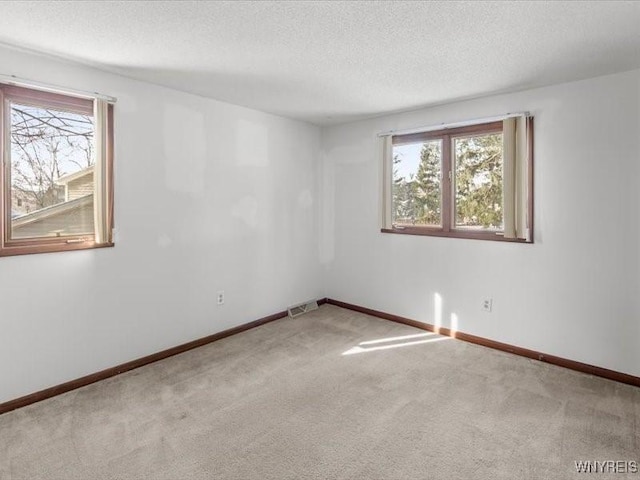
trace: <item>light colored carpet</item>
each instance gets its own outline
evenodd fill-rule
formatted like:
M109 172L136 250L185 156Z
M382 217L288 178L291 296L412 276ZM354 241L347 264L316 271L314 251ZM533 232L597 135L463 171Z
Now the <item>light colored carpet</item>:
M431 334L419 330L327 305L298 319L284 319L186 353L34 405L0 416L0 479L84 479L486 479L562 479L586 477L575 472L576 460L640 460L640 389ZM608 478L640 478L640 474L618 474Z

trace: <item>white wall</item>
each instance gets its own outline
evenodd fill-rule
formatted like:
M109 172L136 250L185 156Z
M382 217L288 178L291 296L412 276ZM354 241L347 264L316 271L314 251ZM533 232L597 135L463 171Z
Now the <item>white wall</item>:
M96 90L118 97L116 109L116 206L117 246L111 249L0 258L0 403L282 310L291 303L325 296L433 323L435 293L443 297L442 326L450 326L451 314L458 316L459 330L640 376L639 275L640 71L443 106L323 129L247 109L108 74L90 68L0 47L1 72L80 89ZM376 132L467 119L529 109L535 116L535 245L381 234L378 230L378 158ZM495 307L491 315L480 312L481 299L492 295ZM226 291L226 305L215 307L215 291Z
M0 403L285 309L288 305L322 295L318 255L318 224L317 157L321 130L310 125L128 79L89 68L0 47L1 72L73 88L97 91L118 97L115 113L116 144L115 171L117 246L110 249L0 258ZM215 305L215 291L226 291L226 304L220 308Z
M436 322L434 294L442 297L442 326L450 327L452 314L457 315L460 331L640 376L639 254L640 126L640 70L588 80L464 102L328 128L323 131L322 178L321 257L325 270L326 296L430 323ZM535 245L379 233L378 221L379 156L376 140L377 132L458 121L527 110L535 115ZM484 296L493 296L493 312L487 315L479 310Z

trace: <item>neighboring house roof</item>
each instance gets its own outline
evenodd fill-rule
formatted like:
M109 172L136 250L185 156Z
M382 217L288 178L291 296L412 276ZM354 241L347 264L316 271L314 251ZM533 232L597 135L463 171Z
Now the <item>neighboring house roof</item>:
M88 205L93 201L93 193L70 201L64 202L48 207L43 208L27 214L16 217L12 219L12 227L15 228L40 220L64 213L68 212L68 211Z
M58 185L65 185L72 181L76 180L90 174L93 174L94 170L93 165L87 168L74 173L65 175L57 179L55 182Z

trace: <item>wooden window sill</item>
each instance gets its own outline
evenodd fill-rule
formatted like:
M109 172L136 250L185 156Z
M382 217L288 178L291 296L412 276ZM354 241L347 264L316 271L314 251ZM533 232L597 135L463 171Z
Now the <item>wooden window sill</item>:
M82 243L75 243L71 244L61 243L57 243L34 245L6 246L0 250L0 257L35 254L61 252L93 249L114 247L115 243L97 244L93 242L86 242Z
M514 239L506 238L493 232L481 232L458 230L445 231L441 229L425 227L414 227L408 226L403 228L381 229L382 233L400 234L409 235L428 236L454 238L508 242L515 243L533 243L533 241L528 241L524 239Z

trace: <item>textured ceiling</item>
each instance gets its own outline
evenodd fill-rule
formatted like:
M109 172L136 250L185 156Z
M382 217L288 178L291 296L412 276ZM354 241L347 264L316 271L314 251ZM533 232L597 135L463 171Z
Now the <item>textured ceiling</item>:
M332 124L393 111L404 110L466 98L606 74L640 67L640 2L336 2L109 2L9 2L0 2L0 42L38 50L87 63L131 77L241 105L320 124ZM10 73L10 66L1 66L2 73Z

